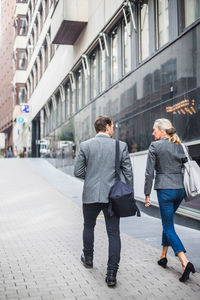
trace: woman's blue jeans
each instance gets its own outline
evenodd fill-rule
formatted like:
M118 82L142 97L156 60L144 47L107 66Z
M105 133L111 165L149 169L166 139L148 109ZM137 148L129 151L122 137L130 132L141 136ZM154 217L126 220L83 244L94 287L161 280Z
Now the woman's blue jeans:
M186 252L186 251L180 239L175 231L174 224L174 214L176 210L177 210L185 195L185 191L182 187L182 189L163 189L157 190L157 193L161 216L163 229L162 238L162 246L171 246L173 249L176 256L180 251Z

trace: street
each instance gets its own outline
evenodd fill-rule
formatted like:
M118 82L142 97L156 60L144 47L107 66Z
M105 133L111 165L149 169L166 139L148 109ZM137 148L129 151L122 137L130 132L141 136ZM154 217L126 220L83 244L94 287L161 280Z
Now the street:
M50 300L73 299L77 300L111 299L199 299L200 287L200 263L199 256L200 236L199 231L181 226L176 227L187 250L187 256L194 264L198 272L191 276L187 283L182 283L178 280L181 274L181 265L170 250L168 268L164 269L156 264L160 254L159 248L161 231L161 225L160 220L142 213L142 218L132 217L121 220L122 253L117 287L113 289L108 289L104 279L106 271L107 251L107 240L103 218L100 215L95 232L95 245L94 268L90 270L85 269L80 262L80 257L82 246L82 229L81 194L83 182L56 169L44 159L0 159L0 166L1 171L0 176L1 187L0 194L0 224L1 228L0 269L0 299L19 300L29 299L34 300Z

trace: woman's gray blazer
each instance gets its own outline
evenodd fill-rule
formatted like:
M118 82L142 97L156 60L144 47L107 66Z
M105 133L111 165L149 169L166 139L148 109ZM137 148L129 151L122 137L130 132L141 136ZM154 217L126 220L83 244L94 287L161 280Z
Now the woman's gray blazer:
M162 139L157 141L152 142L149 148L145 176L145 182L144 191L145 195L150 195L153 181L154 177L154 170L156 171L154 188L155 190L160 189L178 189L183 188L183 171L182 173L183 160L185 157L185 155L181 145L170 142L166 137Z
M82 198L84 203L88 204L91 203L109 203L108 195L111 187L115 181L115 140L111 138L105 134L97 134L96 137L90 139L81 143L78 155L75 163L74 174L77 177L84 179L84 185ZM121 174L122 180L131 186L133 186L133 179L132 168L129 154L127 144L120 141L120 164Z

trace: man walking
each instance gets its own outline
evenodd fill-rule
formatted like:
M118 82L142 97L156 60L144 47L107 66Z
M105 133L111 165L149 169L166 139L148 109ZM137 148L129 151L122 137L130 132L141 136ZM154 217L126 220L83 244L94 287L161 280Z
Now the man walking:
M93 268L94 228L96 223L96 219L101 210L103 211L109 243L109 254L107 266L107 271L106 282L109 287L116 285L116 276L119 265L121 246L119 224L119 217L114 214L111 218L108 214L108 197L111 186L115 183L115 141L112 137L114 133L114 125L112 119L106 116L99 116L94 123L95 129L97 133L95 137L81 143L74 170L74 176L84 179L83 196L82 194L83 204L83 215L84 219L83 240L83 253L81 256L81 261L86 268ZM120 141L120 162L121 176L122 180L131 186L133 185L133 180L132 169L127 144Z

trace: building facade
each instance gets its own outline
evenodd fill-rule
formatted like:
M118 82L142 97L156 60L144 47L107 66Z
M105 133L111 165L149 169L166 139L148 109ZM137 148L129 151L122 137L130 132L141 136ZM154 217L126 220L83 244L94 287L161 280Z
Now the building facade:
M5 148L12 147L13 143L13 87L12 83L14 71L13 64L13 48L15 36L14 35L13 25L14 21L15 1L10 1L2 0L0 4L1 5L0 14L0 75L0 132L4 134L5 138Z
M17 104L27 102L30 111L27 115L26 122L22 124L17 124L22 132L18 137L31 152L33 156L40 156L40 140L46 140L47 154L52 158L64 164L65 158L69 157L69 152L78 149L80 142L95 135L93 124L96 117L101 114L107 114L113 118L115 125L115 137L127 142L132 159L135 176L135 195L138 200L144 201L143 189L144 173L146 162L147 150L152 139L152 127L155 119L165 117L171 120L184 143L189 146L191 156L200 163L200 56L200 0L194 0L145 0L133 1L111 0L79 0L37 1L33 0L21 5L26 5L27 12L20 15L27 22L26 39L24 50L26 59L24 63L26 67L23 85L24 91L24 98L20 100L18 83L21 87L22 82L16 82L16 98ZM183 203L180 213L199 219L200 215L200 205L195 201L189 204ZM153 203L157 205L155 193L152 193Z

